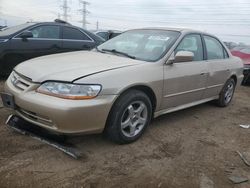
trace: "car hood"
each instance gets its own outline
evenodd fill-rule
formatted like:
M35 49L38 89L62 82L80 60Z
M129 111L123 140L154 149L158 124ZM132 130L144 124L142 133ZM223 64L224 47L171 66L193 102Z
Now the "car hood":
M33 59L26 61L18 65L15 69L15 71L24 76L30 78L34 82L43 82L49 80L58 80L63 81L72 82L80 78L107 71L129 66L134 66L143 62L125 57L108 54L92 51L77 51L79 52L74 52L57 54L53 55L45 56Z

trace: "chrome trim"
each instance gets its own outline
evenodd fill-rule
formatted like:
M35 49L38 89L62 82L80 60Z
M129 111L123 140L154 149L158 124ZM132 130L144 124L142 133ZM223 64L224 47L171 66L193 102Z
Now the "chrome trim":
M218 85L207 86L206 89L212 89L210 88L220 87L224 85L225 84L216 84Z
M207 89L205 88L206 87L202 88L186 91L173 94L165 95L164 98L167 98L176 96L190 93L195 92L201 91Z
M81 42L93 42L94 44L94 40L78 40L64 39L56 39L42 38L28 38L28 40L40 40L55 41L66 41ZM23 40L20 38L13 38L11 39L18 40Z
M96 41L92 39L88 34L81 30L77 28L65 26L56 25L61 29L61 27L65 27L72 28L76 29L87 36L90 40L80 40L64 39L58 39L42 38L27 38L30 40L32 39L35 40L33 39L38 40L57 40L59 41L64 40L69 41L67 40L74 41L85 41L90 42L94 42ZM36 25L25 30L17 34L13 37L11 38L16 40L17 39L21 40L19 39L23 40L20 38L15 38L19 35L25 31L29 31L37 27L44 26L55 26L55 25L43 24L38 24L40 25Z
M23 91L29 88L32 84L33 83L29 81L17 73L13 71L10 77L10 80L14 87L16 87L18 89Z
M10 39L0 39L0 43L4 43L8 41ZM1 42L1 40L2 40L2 41Z
M164 98L174 97L175 96L186 94L194 92L196 92L204 90L213 88L218 87L220 87L224 85L222 84L218 84L216 85L208 86L206 87L192 90L181 92L173 94L165 95Z
M12 114L10 115L9 115L5 123L7 125L12 117L15 115Z

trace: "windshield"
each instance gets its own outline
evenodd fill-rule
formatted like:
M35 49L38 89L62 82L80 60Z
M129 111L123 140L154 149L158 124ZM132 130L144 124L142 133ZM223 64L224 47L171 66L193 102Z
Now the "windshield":
M27 27L32 26L30 25L34 25L34 23L26 23L24 24L23 24L11 27L4 28L1 32L0 30L0 36L7 36L15 33L26 28Z
M133 30L124 33L104 43L97 48L102 51L111 52L121 52L118 54L127 54L128 57L134 57L134 59L142 60L152 62L159 60L162 56L166 54L166 53L177 39L180 33L176 31L156 30Z

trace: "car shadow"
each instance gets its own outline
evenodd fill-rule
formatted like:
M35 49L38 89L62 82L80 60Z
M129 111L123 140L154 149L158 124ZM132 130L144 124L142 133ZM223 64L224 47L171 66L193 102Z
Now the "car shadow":
M0 76L0 83L2 81L6 81L8 77L9 76Z

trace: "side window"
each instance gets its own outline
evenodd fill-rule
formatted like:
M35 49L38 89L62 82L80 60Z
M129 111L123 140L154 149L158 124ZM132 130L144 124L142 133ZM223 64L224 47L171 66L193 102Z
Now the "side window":
M212 37L208 36L204 36L205 44L206 44L207 54L207 58L208 60L219 59L224 59L226 56L225 51L223 47L220 42L216 39Z
M109 33L107 32L99 32L96 34L106 40L110 39L109 38Z
M79 40L89 40L90 42L90 38L79 30L74 28L66 27L64 27L63 30L63 39Z
M185 35L184 39L183 39L175 50L175 54L179 51L188 51L193 53L194 55L194 61L202 61L203 59L203 48L202 43L201 36L197 34L191 34L186 36Z
M34 28L30 30L32 33L33 34L33 38L40 38L55 39L59 39L60 37L60 27L58 26L51 26L47 25L49 26L39 26Z

